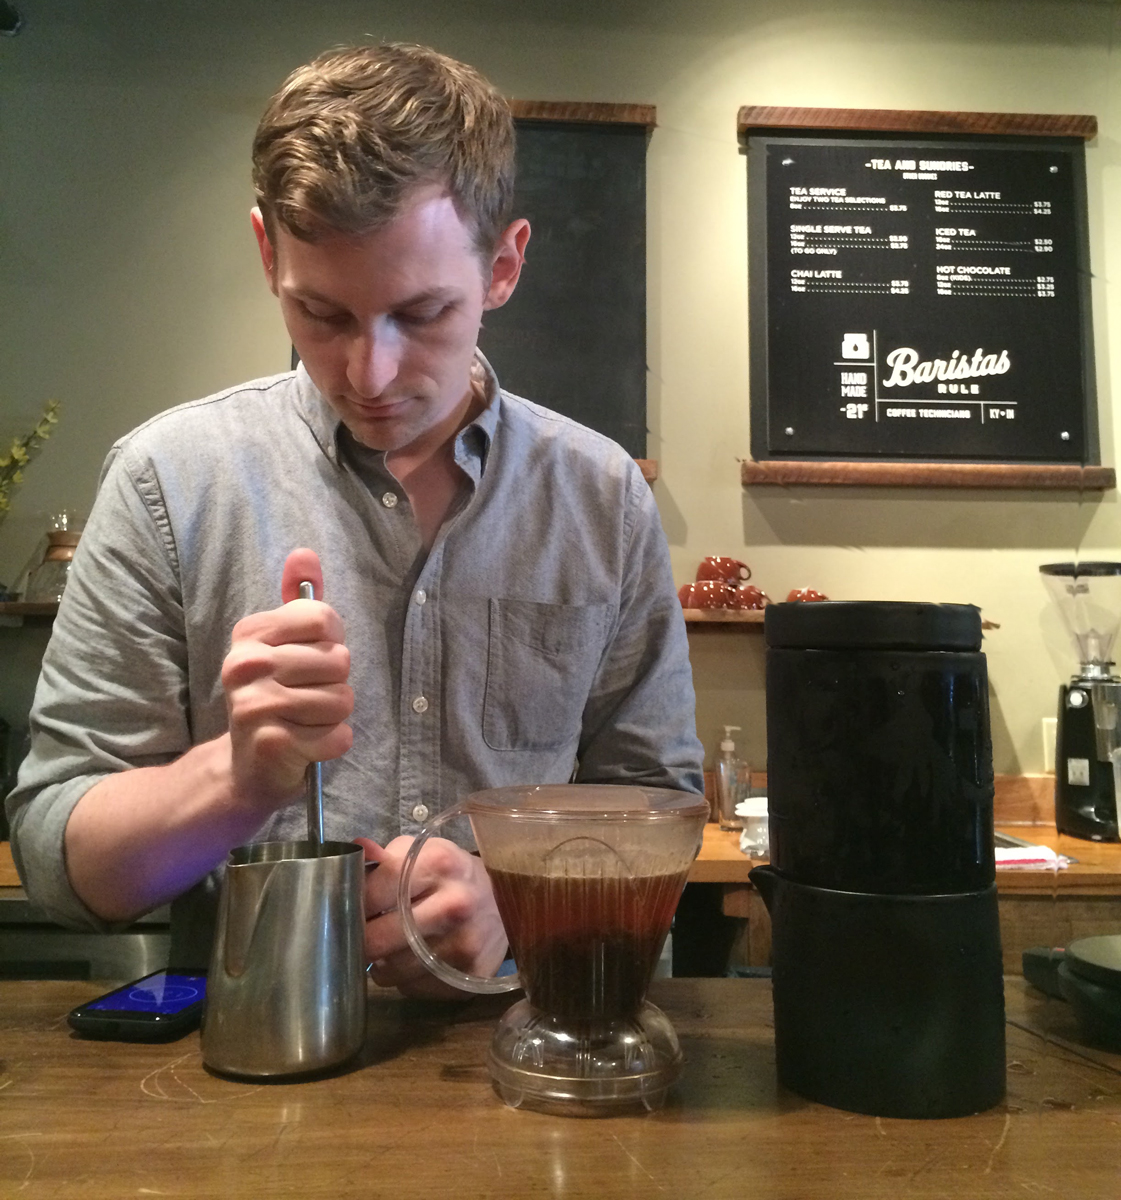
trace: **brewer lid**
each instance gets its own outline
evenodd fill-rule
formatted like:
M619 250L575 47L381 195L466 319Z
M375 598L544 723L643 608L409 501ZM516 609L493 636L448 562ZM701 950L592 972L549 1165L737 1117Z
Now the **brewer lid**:
M1121 935L1102 935L1078 939L1066 947L1064 960L1075 974L1100 985L1115 990L1121 990Z
M550 784L545 785L515 786L478 791L468 797L464 806L467 813L513 815L529 817L586 819L591 818L658 820L709 815L709 802L698 794L666 789L615 784Z
M768 605L765 609L764 629L767 646L776 648L841 650L860 649L956 651L977 651L981 648L982 630L980 609L972 605L885 601L825 601L821 602L789 602Z

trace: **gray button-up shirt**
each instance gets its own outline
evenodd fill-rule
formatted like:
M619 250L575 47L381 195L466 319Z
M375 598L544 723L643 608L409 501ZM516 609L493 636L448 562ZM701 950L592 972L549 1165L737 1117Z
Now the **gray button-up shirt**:
M487 407L455 440L455 458L470 482L466 499L444 524L426 556L407 496L379 453L356 444L301 368L161 413L112 447L46 653L32 716L33 746L8 804L16 859L30 897L61 921L103 927L70 889L62 856L64 826L78 799L106 773L167 761L227 729L220 673L234 624L244 615L277 606L284 558L299 545L317 550L324 568L324 597L345 621L355 699L353 750L323 766L327 838L372 837L382 844L481 787L577 781L630 782L700 791L703 783L685 631L656 507L636 464L613 442L551 411L500 390L487 367ZM305 836L305 809L299 802L269 818L259 839ZM210 908L213 876L192 890Z

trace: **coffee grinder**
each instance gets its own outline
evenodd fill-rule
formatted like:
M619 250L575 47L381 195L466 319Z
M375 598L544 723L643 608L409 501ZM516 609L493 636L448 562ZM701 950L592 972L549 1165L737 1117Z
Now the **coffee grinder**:
M1112 647L1121 621L1121 562L1067 562L1041 565L1040 573L1077 647L1080 671L1060 687L1057 722L1055 804L1057 832L1094 841L1119 841L1117 798L1113 758L1121 743L1117 712L1121 703L1121 679L1113 671Z

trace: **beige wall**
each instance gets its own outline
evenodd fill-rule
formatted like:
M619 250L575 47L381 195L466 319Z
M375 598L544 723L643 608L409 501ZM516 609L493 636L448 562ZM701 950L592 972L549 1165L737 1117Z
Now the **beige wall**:
M1041 770L1040 718L1054 711L1054 688L1073 662L1037 579L1039 562L1077 555L1115 556L1121 549L1117 497L839 490L742 491L736 461L749 447L745 167L734 134L740 104L1094 113L1102 131L1087 155L1103 461L1118 461L1111 381L1119 342L1121 248L1117 10L1114 4L931 0L569 0L547 5L529 0L390 0L366 4L272 0L154 4L149 0L17 1L27 20L20 36L0 43L0 439L29 424L48 396L63 400L63 418L0 533L0 580L14 577L54 506L88 507L102 456L114 437L166 406L286 365L287 339L259 273L248 223L248 142L264 99L289 68L328 45L372 35L425 41L477 64L509 94L521 97L653 102L660 121L649 150L649 454L661 461L662 478L655 488L680 582L708 552L746 556L763 588L780 598L795 585L813 584L834 597L973 601L1001 627L988 637L997 770ZM694 635L699 730L711 754L722 720L746 727L741 746L763 761L762 644L758 635Z

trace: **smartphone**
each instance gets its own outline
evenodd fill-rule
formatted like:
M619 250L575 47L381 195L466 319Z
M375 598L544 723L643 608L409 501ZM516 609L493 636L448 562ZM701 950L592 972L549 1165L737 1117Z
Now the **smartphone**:
M72 1010L68 1015L68 1023L75 1031L86 1036L115 1040L144 1042L173 1040L191 1031L199 1024L205 999L206 972L160 970L136 980Z

